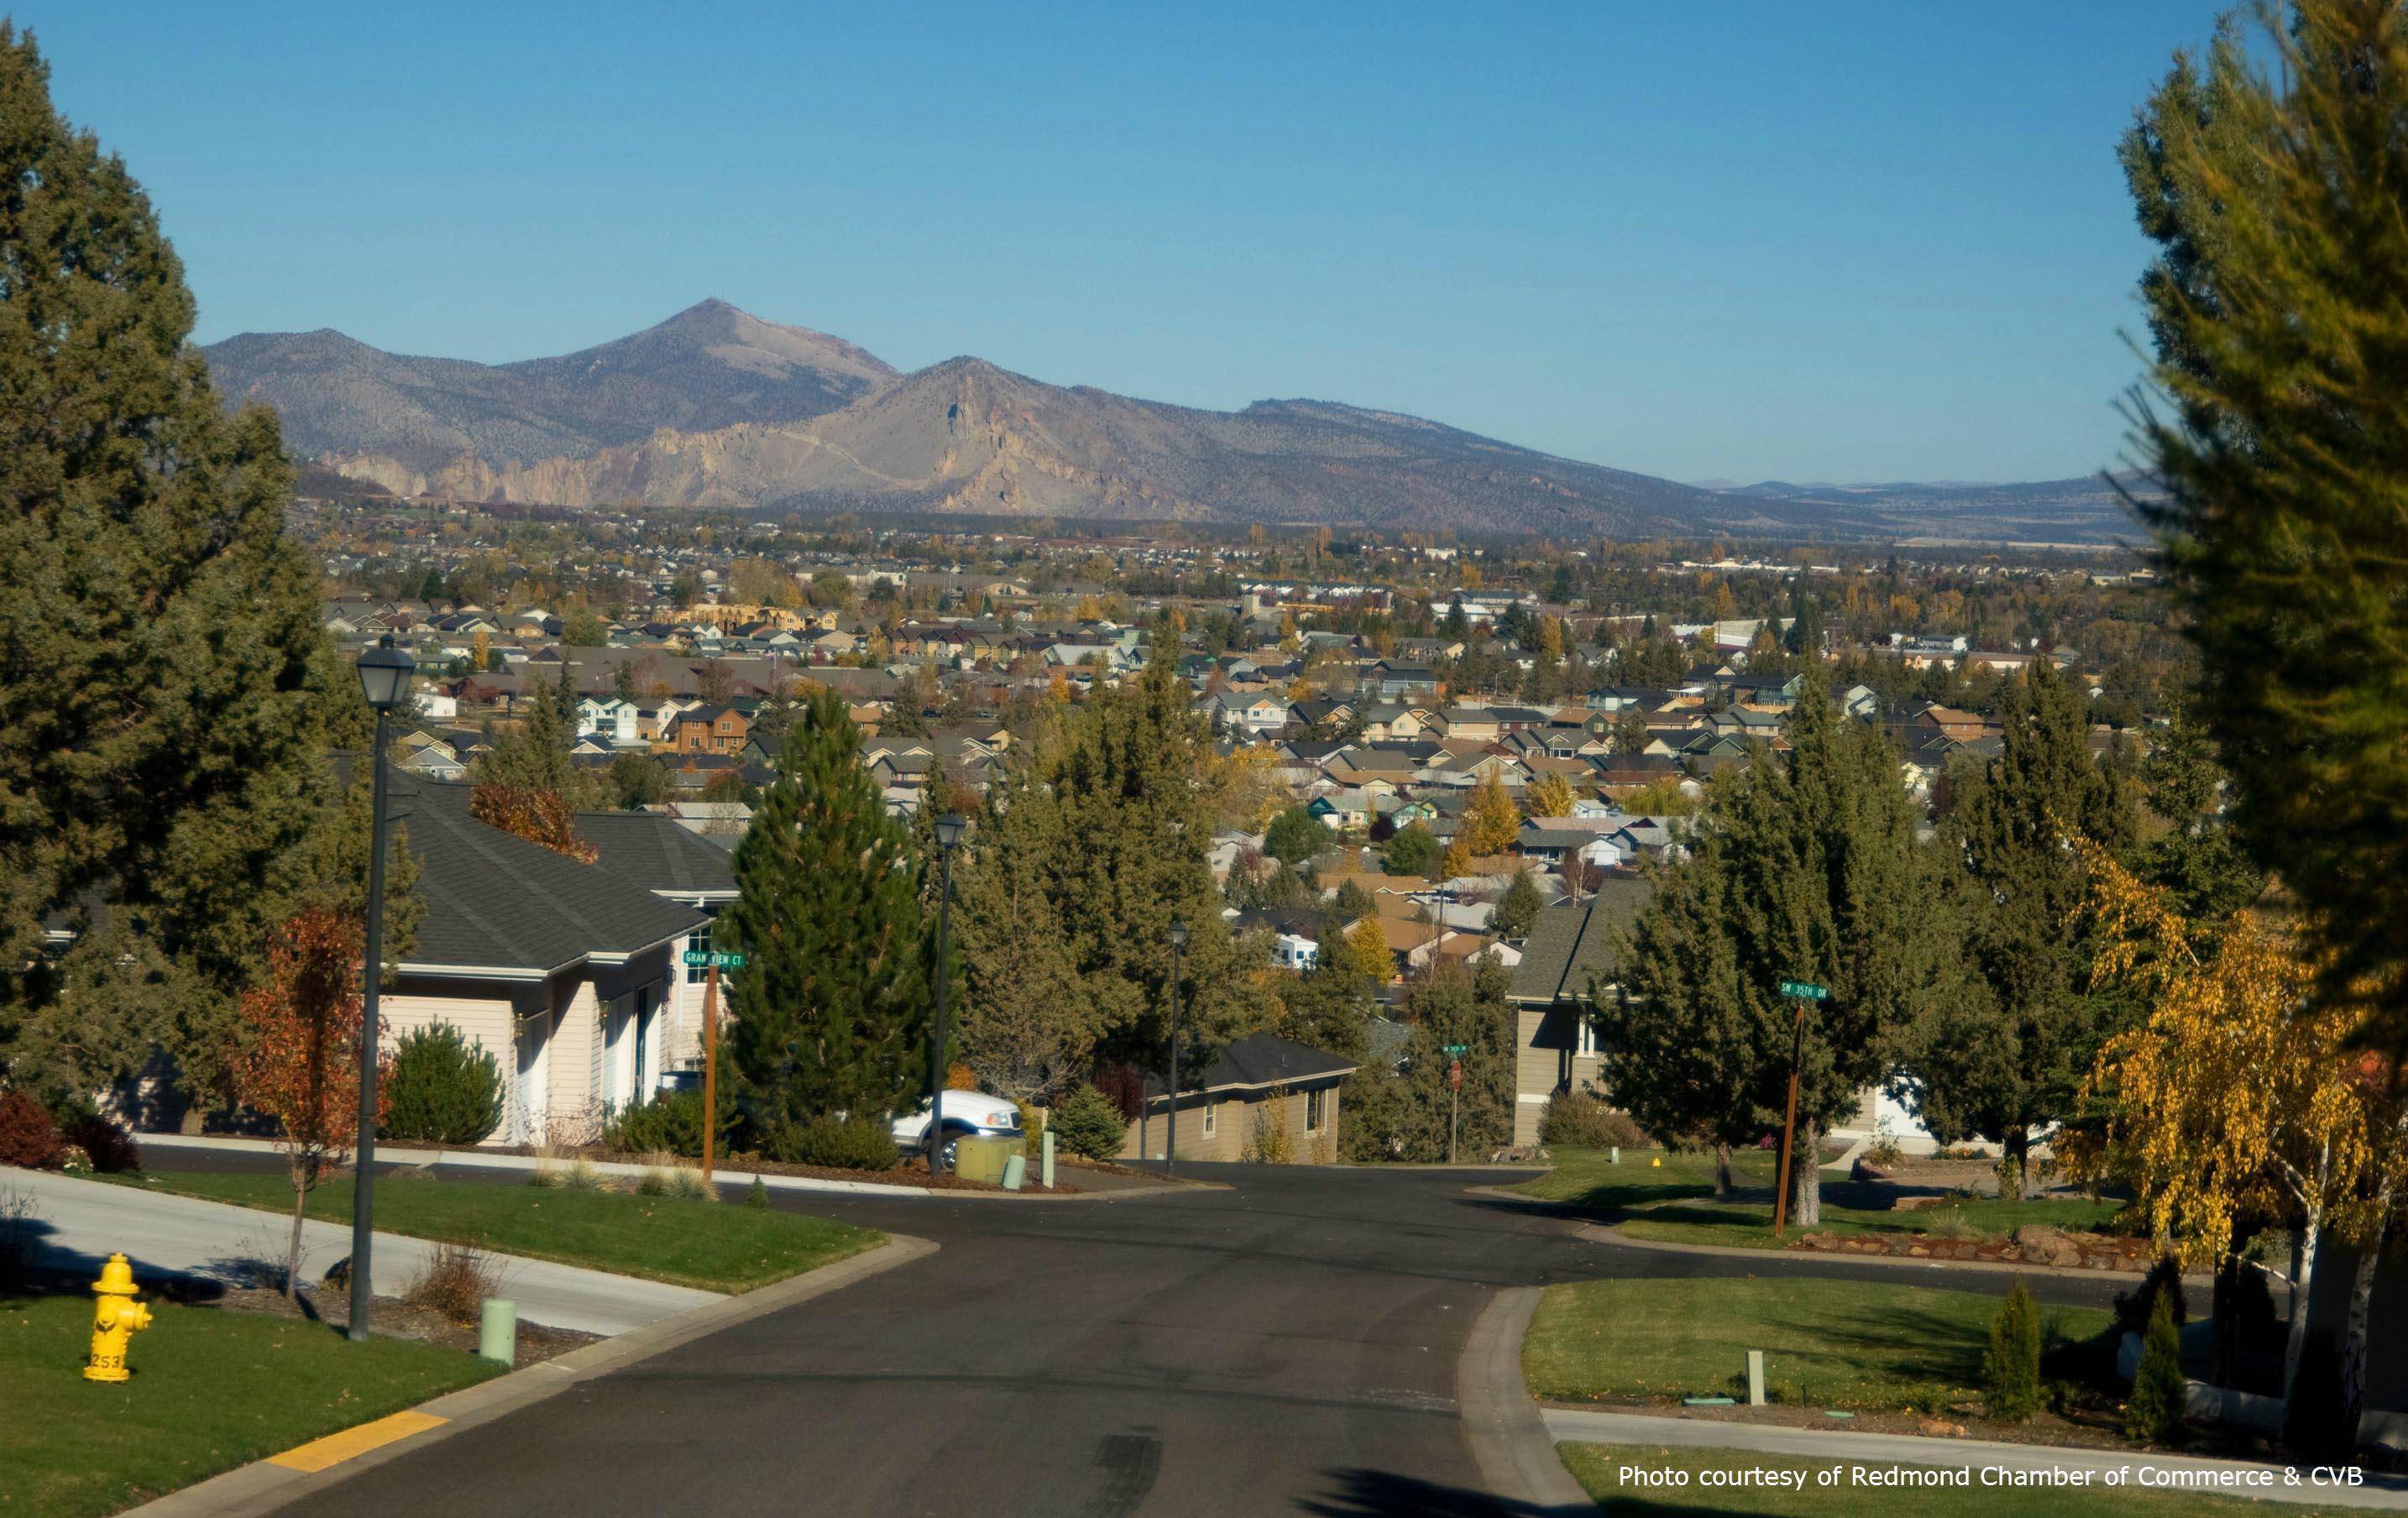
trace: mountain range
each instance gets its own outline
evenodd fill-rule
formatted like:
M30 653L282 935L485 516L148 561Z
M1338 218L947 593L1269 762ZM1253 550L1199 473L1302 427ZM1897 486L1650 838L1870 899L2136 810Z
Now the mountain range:
M2120 532L2126 520L2111 490L2096 480L2013 486L1752 487L1715 491L1536 451L1402 414L1312 400L1263 400L1233 413L1192 408L1037 380L970 356L904 373L835 336L767 322L709 299L647 330L571 354L498 365L388 353L333 331L240 335L202 350L229 405L263 400L280 411L287 446L305 464L400 494L568 506L766 509L793 507L1132 520L1299 523L1614 536L1727 534L2092 540Z

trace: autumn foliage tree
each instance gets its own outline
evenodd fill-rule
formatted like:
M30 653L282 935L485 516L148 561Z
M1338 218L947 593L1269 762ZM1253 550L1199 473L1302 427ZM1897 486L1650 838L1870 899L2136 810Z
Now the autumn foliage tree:
M571 811L558 792L541 787L491 781L475 784L470 795L470 814L487 824L583 863L594 863L599 856L597 848L579 836Z
M361 922L328 906L315 905L301 909L279 929L269 951L265 983L245 992L240 1005L249 1037L235 1062L235 1082L241 1102L276 1121L296 1196L284 1279L288 1299L296 1294L305 1210L308 1194L349 1153L357 1137L364 938ZM379 1116L386 1095L380 1080Z
M2076 1174L2126 1181L2154 1234L2184 1260L2216 1263L2234 1246L2237 1222L2251 1215L2292 1219L2301 1233L2297 1289L2303 1310L2293 1311L2285 1360L2285 1396L2296 1392L2320 1246L2334 1236L2359 1245L2363 1262L2344 1341L2345 1392L2353 1409L2362 1389L2369 1299L2381 1239L2408 1183L2408 1111L2388 1062L2350 1043L2358 1014L2347 1000L2316 995L2317 962L2293 923L2249 909L2205 928L2175 913L2168 890L2143 883L2100 848L2086 849L2099 934L2099 973L2134 987L2151 1002L2148 1023L2104 1046L2084 1093L2109 1108L2102 1137L2068 1133L2060 1146Z
M1492 769L1471 791L1459 823L1457 838L1474 856L1493 855L1504 852L1515 841L1521 823L1520 813L1497 773Z

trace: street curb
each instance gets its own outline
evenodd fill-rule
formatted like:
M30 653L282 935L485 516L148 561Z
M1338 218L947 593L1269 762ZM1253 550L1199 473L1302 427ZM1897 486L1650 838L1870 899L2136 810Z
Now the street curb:
M1541 1414L1548 1438L1561 1442L1720 1449L1818 1459L1966 1468L2043 1469L2132 1472L2144 1466L2163 1470L2276 1473L2273 1487L2178 1489L2180 1495L2391 1511L2408 1510L2408 1479L2370 1472L2358 1487L2287 1486L2279 1473L2297 1468L2179 1454L1866 1432L1836 1427L1823 1428L1549 1407ZM2128 1473L2122 1491L2141 1490Z
M915 1199L1019 1202L1101 1201L1224 1189L1212 1183L1167 1183L1106 1191L1060 1193L955 1190L790 1176L715 1167L712 1179L714 1185L749 1185L757 1179L769 1190ZM444 1166L532 1171L545 1164L578 1163L539 1160L532 1156L493 1153L475 1149L430 1149L379 1145L376 1161L432 1167ZM265 1141L216 1136L144 1134L136 1136L138 1143L166 1148L254 1154L271 1153ZM622 1162L585 1161L595 1172L637 1179L656 1167Z
M1491 1495L1523 1506L1529 1514L1595 1514L1597 1506L1564 1466L1539 1408L1527 1394L1521 1368L1523 1339L1543 1291L1540 1287L1500 1288L1476 1318L1458 1362L1456 1379L1458 1411L1483 1482Z
M579 1383L622 1369L731 1326L799 1304L937 1252L939 1246L929 1240L891 1233L885 1245L722 1302L710 1303L425 1402L411 1410L446 1420L441 1425L404 1438L314 1474L296 1471L262 1458L121 1513L117 1518L260 1518L335 1482L557 1395Z

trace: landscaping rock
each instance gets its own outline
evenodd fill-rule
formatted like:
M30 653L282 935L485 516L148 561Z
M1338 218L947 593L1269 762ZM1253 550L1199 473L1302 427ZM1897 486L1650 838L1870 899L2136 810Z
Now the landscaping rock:
M1927 1437L1961 1437L1967 1432L1963 1425L1934 1418L1925 1418L1918 1421L1917 1427L1919 1433Z

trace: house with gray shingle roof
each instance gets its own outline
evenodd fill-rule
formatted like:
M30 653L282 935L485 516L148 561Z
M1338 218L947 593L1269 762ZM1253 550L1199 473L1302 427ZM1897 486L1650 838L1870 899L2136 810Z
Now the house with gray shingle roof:
M587 864L494 828L470 814L471 786L405 778L402 808L408 849L418 857L423 912L412 948L382 999L386 1035L394 1039L438 1021L457 1028L500 1063L508 1089L505 1123L488 1142L526 1143L587 1138L605 1113L649 1096L694 1052L701 1026L701 986L690 983L679 956L690 944L707 945L710 915L735 894L728 854L666 816L634 812L580 813L576 825L599 856Z
M1535 1145L1547 1105L1556 1094L1585 1089L1599 1082L1601 1066L1587 1004L1593 990L1610 986L1615 974L1615 938L1639 915L1652 894L1652 883L1641 876L1613 876L1603 880L1587 898L1542 908L1524 942L1521 961L1514 966L1509 997L1516 1011L1514 1144Z

